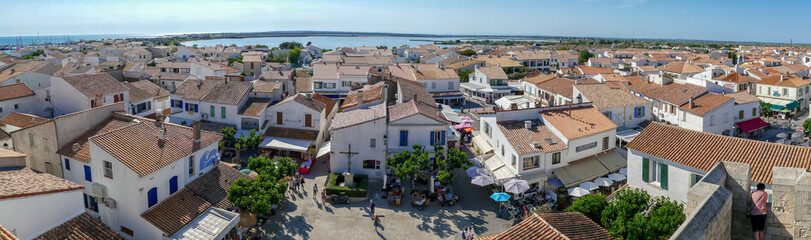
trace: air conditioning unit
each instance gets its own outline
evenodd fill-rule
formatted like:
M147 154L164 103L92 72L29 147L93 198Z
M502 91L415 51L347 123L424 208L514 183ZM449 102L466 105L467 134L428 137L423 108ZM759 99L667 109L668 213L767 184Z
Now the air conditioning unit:
M109 208L114 209L116 208L116 201L114 199L110 198L104 198L103 201L104 205Z
M45 100L46 102L50 102L51 101L50 97L46 97Z
M208 114L206 113L201 113L201 118L204 119L208 119Z
M99 197L106 197L106 187L103 185L97 183L93 183L92 186L92 192L94 196Z

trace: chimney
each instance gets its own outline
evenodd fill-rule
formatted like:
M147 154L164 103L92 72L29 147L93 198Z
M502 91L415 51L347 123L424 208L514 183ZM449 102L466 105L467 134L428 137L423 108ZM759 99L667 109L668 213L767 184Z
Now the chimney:
M192 124L193 130L193 137L194 143L198 144L200 143L201 135L201 131L200 127L201 123L200 121L197 121Z
M199 88L200 88L203 82L203 80L202 79L198 79L197 86Z
M689 100L688 105L689 103L688 108L691 109L695 106L694 105L693 98L691 97Z
M526 120L525 122L524 120L524 125L525 129L530 130L532 126L532 122L530 120Z
M72 145L72 149L73 153L77 153L81 148L81 145L78 143L73 143Z
M166 130L165 125L161 124L161 128L160 126L159 131L158 146L161 148L163 148L165 144L166 138Z
M359 106L363 104L363 90L361 89L360 88L357 92L358 96L357 97L357 105Z
M572 108L572 104L569 104L568 107L568 114L571 119L572 117L571 112Z
M412 100L416 100L418 95L419 94L414 93L416 94L413 94L413 96Z

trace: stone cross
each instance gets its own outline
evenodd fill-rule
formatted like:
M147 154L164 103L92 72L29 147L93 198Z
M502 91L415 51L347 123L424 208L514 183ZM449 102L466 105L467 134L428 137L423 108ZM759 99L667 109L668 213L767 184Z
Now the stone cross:
M338 153L342 154L346 154L348 161L348 168L347 172L350 173L351 173L351 159L352 155L356 155L360 153L358 152L352 152L351 148L351 144L349 144L348 149L347 151L342 151Z

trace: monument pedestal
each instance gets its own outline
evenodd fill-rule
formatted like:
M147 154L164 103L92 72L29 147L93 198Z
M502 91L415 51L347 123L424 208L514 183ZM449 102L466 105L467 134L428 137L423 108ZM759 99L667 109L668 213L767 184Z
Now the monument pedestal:
M349 172L345 172L344 174L343 172L344 179L344 183L343 181L342 186L351 188L354 187L354 175Z

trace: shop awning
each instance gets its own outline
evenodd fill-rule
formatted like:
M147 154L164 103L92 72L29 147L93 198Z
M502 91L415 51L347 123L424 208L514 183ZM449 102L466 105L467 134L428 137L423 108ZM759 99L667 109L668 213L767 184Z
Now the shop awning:
M527 181L530 184L542 182L547 180L547 176L546 178L547 173L545 172L539 172L535 173L522 175L518 177L519 179Z
M486 159L484 164L487 170L492 173L493 177L500 181L510 179L516 177L516 173L514 173L505 165L501 159L491 154L490 158Z
M760 118L758 117L752 119L741 122L740 122L734 124L745 133L749 134L750 133L754 131L762 129L768 126L768 123L767 123Z
M331 141L328 141L323 144L322 145L318 151L316 157L320 157L329 154L329 152L331 148Z
M621 168L627 166L627 162L626 159L621 156L615 151L605 154L597 156L596 157L600 163L601 163L611 172L617 171Z
M474 147L478 150L480 154L485 154L489 152L492 152L493 150L489 143L487 143L485 139L480 136L476 136L472 138L472 140Z
M306 151L310 145L311 141L305 140L292 139L284 138L271 137L267 137L259 146L265 148L294 151L299 152L306 152Z
M556 169L552 171L564 185L567 188L573 187L583 182L592 180L609 173L608 169L601 164L596 158L592 157L567 166Z
M792 101L776 99L768 98L764 98L763 101L768 103L771 104L771 109L776 111L785 110L792 110L799 107L801 105L796 101Z

